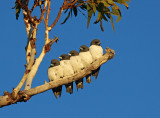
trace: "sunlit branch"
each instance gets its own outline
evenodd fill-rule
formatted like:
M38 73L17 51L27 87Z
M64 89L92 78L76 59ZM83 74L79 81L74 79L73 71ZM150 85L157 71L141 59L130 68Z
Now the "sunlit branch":
M28 100L33 96L37 94L41 93L53 88L63 85L68 83L73 82L91 73L93 69L94 70L96 69L100 66L105 63L109 60L113 58L115 54L114 50L112 50L108 48L106 50L106 54L105 54L90 65L84 69L73 75L67 76L62 79L57 79L59 80L52 81L48 83L45 82L45 84L40 86L38 86L34 88L22 91L19 92L17 98L15 99L13 99L11 95L9 94L11 93L5 92L3 96L0 96L0 107L1 107L13 104L17 102L21 102L24 101L24 102Z
M35 40L34 39L36 38L37 28L37 24L33 30L32 36L32 40L30 40L31 42L30 41L31 45L31 49L32 47L31 51L31 55L29 61L29 63L28 63L24 74L22 78L17 87L13 90L12 94L13 98L16 98L17 96L17 94L20 90L24 84L24 83L28 77L32 67L34 63L35 56L36 52L35 45Z
M50 31L51 31L51 29L55 26L59 19L63 11L63 5L60 9L60 10L55 20L52 25L47 29Z

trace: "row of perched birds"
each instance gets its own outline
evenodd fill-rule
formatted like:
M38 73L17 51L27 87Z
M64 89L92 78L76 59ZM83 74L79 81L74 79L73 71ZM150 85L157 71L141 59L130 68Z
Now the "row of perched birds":
M82 70L99 58L103 55L103 48L99 45L101 44L100 40L96 39L94 39L91 43L89 49L86 45L82 45L80 48L79 54L77 51L73 50L68 53L68 54L69 55L63 54L59 57L60 59L60 61L56 59L52 59L51 62L50 66L48 69L48 75L49 81L53 81L58 79L62 79L64 77L73 75L78 72ZM54 88L52 90L56 98L59 96L61 96L62 88L62 86L58 86L60 87ZM66 89L66 92L72 94L73 92L73 82L65 85ZM77 91L80 87L82 90L83 86L83 78L79 79L80 80L75 81L77 87ZM97 78L99 71L100 67L97 69L92 71L92 75L96 77L94 78ZM86 82L89 83L91 82L91 74L90 74L86 76Z

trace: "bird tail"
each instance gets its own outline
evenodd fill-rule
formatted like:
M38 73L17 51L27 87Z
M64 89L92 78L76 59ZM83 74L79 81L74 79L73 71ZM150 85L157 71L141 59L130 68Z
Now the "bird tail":
M97 79L98 73L99 75L100 67L96 68L98 69L92 71L92 76L95 76L95 79Z
M69 83L65 85L66 87L66 92L72 94L73 92L73 82L71 83Z
M83 89L83 78L80 79L75 82L77 87L77 92L79 88L80 90L80 88Z
M58 86L60 87L54 88L52 90L56 98L57 100L59 95L60 98L61 97L62 87L63 86Z
M91 74L90 74L86 76L86 81L87 83L91 83Z

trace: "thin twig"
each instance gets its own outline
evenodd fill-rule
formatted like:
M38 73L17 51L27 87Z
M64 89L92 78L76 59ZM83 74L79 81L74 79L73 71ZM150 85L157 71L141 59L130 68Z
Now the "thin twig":
M44 7L42 11L41 15L38 21L39 25L40 24L44 16L48 2L48 0L45 0Z
M52 25L47 29L50 31L51 31L51 29L55 26L59 19L63 11L63 5L60 9L60 10L55 20Z

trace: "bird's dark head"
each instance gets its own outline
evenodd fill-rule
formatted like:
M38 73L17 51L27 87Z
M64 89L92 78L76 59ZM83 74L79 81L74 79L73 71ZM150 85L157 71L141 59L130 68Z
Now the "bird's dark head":
M85 52L89 51L89 49L86 45L82 45L80 48L80 51L78 52Z
M73 50L69 52L68 55L71 56L76 56L80 54L76 51L74 50Z
M99 39L96 39L92 40L92 41L90 45L96 45L100 46L101 43Z
M61 60L69 60L70 58L68 55L64 54L63 54L58 58Z
M51 62L50 67L52 67L60 65L60 64L59 60L56 59L52 59Z

